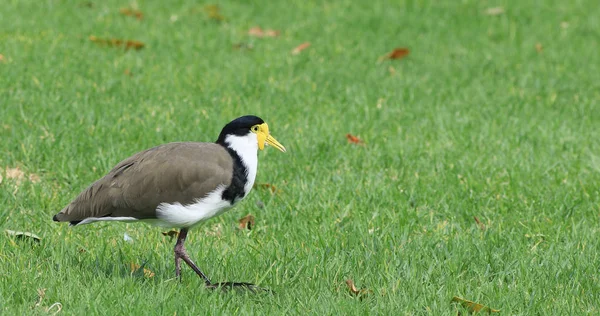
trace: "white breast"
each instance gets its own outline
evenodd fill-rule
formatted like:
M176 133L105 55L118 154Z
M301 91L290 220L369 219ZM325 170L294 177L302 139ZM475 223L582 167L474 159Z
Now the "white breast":
M245 195L246 197L254 185L257 172L258 164L258 142L256 134L252 133L245 136L228 135L225 141L240 157L247 170L247 182L244 187Z
M221 214L233 206L230 202L222 199L222 194L226 187L220 186L203 198L198 200L192 204L184 206L179 203L163 203L158 206L156 212L158 219L155 224L172 227L191 227L199 223ZM258 144L256 134L251 133L245 136L228 135L225 141L240 157L247 171L247 182L244 187L245 194L244 197L248 195L254 184L257 172L258 164ZM240 201L236 199L234 203Z

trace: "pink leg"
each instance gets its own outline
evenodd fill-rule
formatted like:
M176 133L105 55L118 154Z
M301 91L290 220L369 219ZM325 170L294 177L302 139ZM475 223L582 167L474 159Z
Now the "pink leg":
M185 228L181 228L174 250L175 255L176 275L177 277L181 277L180 261L182 260L196 272L199 276L203 278L207 286L211 285L212 283L208 277L196 266L190 258L185 249L184 244L187 234L188 230Z

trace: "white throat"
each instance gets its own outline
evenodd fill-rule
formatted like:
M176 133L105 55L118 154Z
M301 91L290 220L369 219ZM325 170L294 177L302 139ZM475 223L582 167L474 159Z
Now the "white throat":
M257 172L258 164L258 144L257 135L252 132L245 136L229 135L225 138L225 143L239 155L247 170L247 182L244 188L245 196L250 192L254 184Z

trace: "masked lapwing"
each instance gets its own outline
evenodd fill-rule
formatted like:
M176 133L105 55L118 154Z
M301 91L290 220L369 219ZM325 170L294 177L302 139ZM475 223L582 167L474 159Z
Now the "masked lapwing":
M224 285L241 285L252 286L248 283L212 283L209 279L188 256L184 244L189 229L200 223L223 213L248 195L253 186L257 172L258 162L258 149L263 150L266 143L285 153L286 148L270 135L268 124L256 116L242 116L225 125L215 143L191 142L181 142L164 144L138 153L120 162L105 176L93 183L57 214L53 216L54 221L69 222L73 227L100 221L144 221L180 229L174 249L176 276L180 277L181 272L180 265L181 259L205 280L206 286L213 287Z

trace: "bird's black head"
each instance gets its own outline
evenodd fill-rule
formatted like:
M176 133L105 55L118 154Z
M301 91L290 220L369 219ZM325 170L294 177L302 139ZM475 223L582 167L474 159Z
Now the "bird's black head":
M224 145L226 136L229 135L244 136L250 133L252 127L263 124L264 122L261 118L252 115L248 115L237 118L225 125L220 134L216 142L216 143Z

